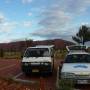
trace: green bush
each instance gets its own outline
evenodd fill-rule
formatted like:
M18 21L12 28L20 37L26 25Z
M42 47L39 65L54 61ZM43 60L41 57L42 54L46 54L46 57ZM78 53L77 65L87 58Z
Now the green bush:
M59 81L59 88L56 90L74 90L74 85L73 80L62 79L60 80Z
M66 55L67 51L65 50L59 50L55 51L54 57L57 59L64 59Z

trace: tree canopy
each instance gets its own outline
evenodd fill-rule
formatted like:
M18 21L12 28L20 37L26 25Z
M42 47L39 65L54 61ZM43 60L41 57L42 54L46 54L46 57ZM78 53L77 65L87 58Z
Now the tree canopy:
M90 27L85 26L87 25L82 25L79 30L76 34L76 36L72 36L72 39L76 42L80 44L81 42L84 46L85 42L90 41Z

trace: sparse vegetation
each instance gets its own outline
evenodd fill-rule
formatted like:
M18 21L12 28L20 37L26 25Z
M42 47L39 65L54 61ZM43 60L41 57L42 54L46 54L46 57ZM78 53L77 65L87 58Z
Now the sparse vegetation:
M4 52L3 58L17 58L17 59L21 57L21 53L19 52L12 52L8 51L10 52Z
M56 50L54 56L56 59L64 59L65 56L67 52L66 50Z
M74 84L72 80L61 79L60 81L59 79L59 86L57 90L74 90Z
M22 52L16 51L5 51L1 50L0 55L1 58L10 59L15 59L13 58L17 59L20 59L22 55ZM67 52L66 50L62 50L58 49L60 50L55 50L54 58L55 57L57 59L64 59L65 56Z

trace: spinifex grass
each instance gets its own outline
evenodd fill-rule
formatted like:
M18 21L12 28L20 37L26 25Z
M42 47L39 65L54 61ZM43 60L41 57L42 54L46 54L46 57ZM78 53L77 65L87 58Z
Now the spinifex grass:
M58 90L74 90L74 85L73 80L62 79L60 80L59 81L59 86Z

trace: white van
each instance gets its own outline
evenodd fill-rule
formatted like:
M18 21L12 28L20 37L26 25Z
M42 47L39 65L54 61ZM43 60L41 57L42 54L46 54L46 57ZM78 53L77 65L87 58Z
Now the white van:
M80 50L74 50L73 52L73 50L69 52L65 58L64 63L63 61L62 69L60 66L58 67L57 80L57 88L58 86L58 81L60 81L62 79L68 80L72 80L74 82L72 83L79 84L90 84L90 53L87 53L87 52L83 50L84 51Z
M53 45L46 45L48 46L44 45L40 45L38 46L32 47L28 47L25 52L22 60L22 70L25 74L34 73L46 73L44 74L50 73L50 75L53 71L54 65L54 55L53 51L54 47Z

